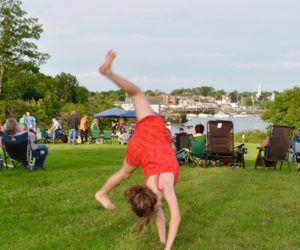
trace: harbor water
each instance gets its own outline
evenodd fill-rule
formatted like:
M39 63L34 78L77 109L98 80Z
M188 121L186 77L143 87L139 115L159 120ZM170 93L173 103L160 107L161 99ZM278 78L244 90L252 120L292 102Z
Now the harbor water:
M205 117L193 116L189 116L188 114L187 118L187 122L185 123L177 124L173 123L172 126L172 134L178 133L180 127L184 128L187 132L190 132L193 126L200 123L204 125L205 127L205 134L207 130L207 122L211 120L228 120L233 121L234 127L234 131L235 133L243 131L255 130L257 129L262 131L266 131L268 124L259 117L261 116L253 116L251 115L243 117L219 117L209 116Z

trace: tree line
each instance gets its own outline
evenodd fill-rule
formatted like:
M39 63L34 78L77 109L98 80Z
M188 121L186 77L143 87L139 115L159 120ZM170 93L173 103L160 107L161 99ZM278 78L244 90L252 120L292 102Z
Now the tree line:
M37 119L38 126L43 127L50 126L51 118L56 117L62 117L65 121L73 109L77 111L78 117L88 113L90 121L94 114L113 107L112 100L125 100L125 94L122 90L96 93L88 91L85 87L81 86L75 76L68 73L63 73L59 74L54 77L46 75L40 72L39 67L43 64L50 58L49 54L39 51L35 41L39 40L43 31L42 27L37 18L28 17L26 12L21 8L22 2L18 0L0 0L0 121L2 125L7 118L20 118L26 111L30 111ZM262 118L269 122L292 125L294 125L300 130L299 112L300 100L300 89L296 87L293 89L287 90L282 93L277 92L275 101L262 104L266 111ZM213 87L207 86L193 88L183 88L174 90L169 94L176 95L187 93L202 96L212 96L219 100L226 92L223 90L215 90ZM242 96L246 97L245 104L249 106L252 105L251 96L255 96L255 92L240 92L236 91L229 93L232 101L236 101L240 100ZM163 93L158 90L147 90L145 95L154 96ZM111 119L106 119L100 125L101 127L110 126ZM262 92L262 98L270 96L272 92Z

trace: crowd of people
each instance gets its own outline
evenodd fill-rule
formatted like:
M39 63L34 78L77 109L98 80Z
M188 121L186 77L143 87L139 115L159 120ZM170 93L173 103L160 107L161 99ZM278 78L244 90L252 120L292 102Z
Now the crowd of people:
M91 135L98 131L99 135L101 131L99 127L99 118L94 118L90 127L88 124L88 115L84 114L80 120L76 113L75 109L68 118L67 123L68 134L65 128L63 120L61 117L57 119L52 117L51 127L46 130L44 136L45 136L44 140L46 143L51 142L57 142L61 141L70 144L84 144L89 142L89 130ZM134 132L135 123L129 123L123 118L119 120L116 119L112 121L111 133L113 137L118 137L118 144L128 144L129 140ZM32 133L36 136L39 132L40 127L38 129L36 119L28 110L19 120L19 124L22 131L26 131ZM2 128L5 131L7 124L8 118ZM101 140L97 141L97 142L101 143ZM1 130L1 123L0 128Z

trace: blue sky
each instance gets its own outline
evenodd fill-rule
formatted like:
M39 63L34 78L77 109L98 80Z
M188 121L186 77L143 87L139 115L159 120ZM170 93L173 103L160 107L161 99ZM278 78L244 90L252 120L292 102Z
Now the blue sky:
M211 86L217 89L246 91L256 91L261 80L263 91L281 90L300 85L300 14L300 0L294 0L184 0L105 0L23 0L23 7L30 16L39 18L44 30L42 37L38 42L39 50L48 53L52 56L41 68L42 72L54 76L62 72L70 73L76 76L81 85L93 91L104 91L118 88L98 74L97 69L104 60L107 50L112 48L119 53L113 67L115 71L139 85L143 90L156 89L169 92L177 88L189 88L205 86Z

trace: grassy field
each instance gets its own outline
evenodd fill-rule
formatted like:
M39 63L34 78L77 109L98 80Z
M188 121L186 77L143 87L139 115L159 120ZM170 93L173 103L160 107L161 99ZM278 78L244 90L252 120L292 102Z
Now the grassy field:
M143 184L144 177L139 168L131 178L112 191L111 198L117 207L116 211L105 211L94 199L94 194L111 174L120 169L126 147L118 145L50 145L49 155L45 165L46 170L30 173L25 170L4 169L0 174L0 249L163 249L154 226L146 233L138 236L132 234L136 220L123 196L126 189L133 184ZM173 249L300 249L300 176L294 165L291 173L285 164L282 170L266 171L262 168L254 170L254 162L257 152L255 144L247 144L250 153L246 156L246 169L223 167L218 167L205 169L182 166L176 190L182 216L182 222ZM163 206L167 219L169 219L166 202Z

